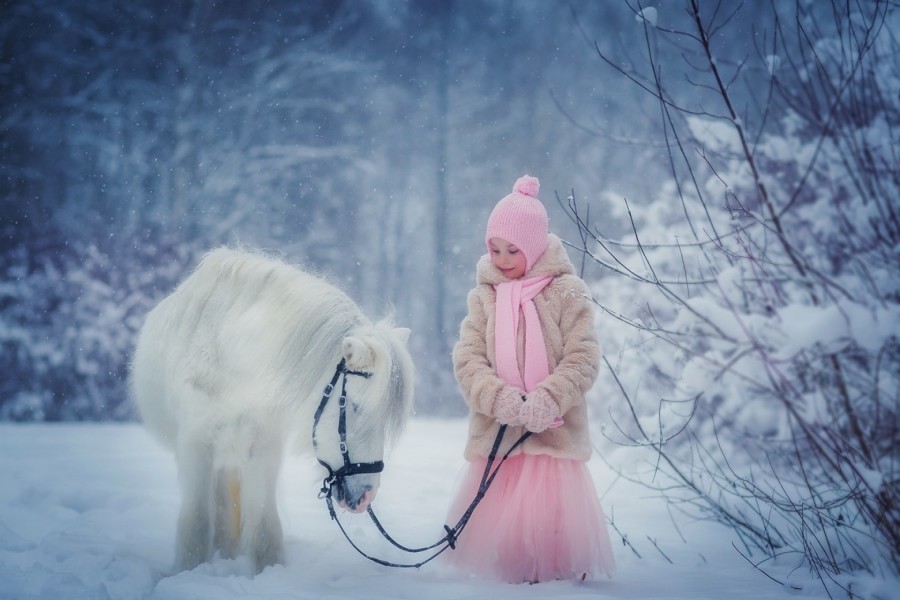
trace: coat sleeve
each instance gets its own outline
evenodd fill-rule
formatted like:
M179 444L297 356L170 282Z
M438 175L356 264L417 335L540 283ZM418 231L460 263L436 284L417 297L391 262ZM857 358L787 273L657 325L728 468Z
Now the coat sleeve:
M453 350L453 360L455 375L467 404L475 411L491 417L494 417L494 403L499 394L506 386L505 382L498 377L494 367L489 361L487 351L487 317L482 299L476 287L468 295L468 314L461 323L459 339Z
M561 358L551 374L538 386L545 389L558 404L562 415L575 405L583 403L585 395L592 386L598 375L600 356L600 348L594 327L594 310L590 300L588 287L579 279L572 277L566 279L560 303L559 326L562 339Z

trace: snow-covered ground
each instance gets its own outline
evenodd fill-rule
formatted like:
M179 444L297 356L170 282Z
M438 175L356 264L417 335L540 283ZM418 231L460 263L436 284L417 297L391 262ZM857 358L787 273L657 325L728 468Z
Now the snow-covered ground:
M668 600L810 598L828 597L807 573L784 567L779 574L801 590L778 586L755 570L732 548L730 532L710 523L681 524L686 543L672 526L664 505L637 486L615 478L601 460L595 458L590 464L607 513L640 553L641 559L615 538L619 571L615 579L514 586L462 577L447 566L432 563L420 569L391 569L371 563L356 554L329 519L323 502L317 499L318 474L310 458L289 458L280 483L280 507L286 539L287 562L253 577L246 560L217 560L189 572L171 573L178 498L174 460L137 424L0 425L0 426L0 599L48 599L155 598L178 599L277 598L341 600L363 598L458 599L663 599ZM402 543L420 546L439 538L448 499L462 465L461 450L465 434L464 421L415 418L388 460L380 491L374 505L387 529ZM404 560L381 542L365 515L347 515L344 523L365 548L387 558ZM882 598L897 598L888 583L872 583L868 592Z

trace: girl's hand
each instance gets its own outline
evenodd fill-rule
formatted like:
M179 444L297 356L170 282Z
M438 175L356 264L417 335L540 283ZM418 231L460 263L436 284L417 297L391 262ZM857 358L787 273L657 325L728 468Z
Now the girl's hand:
M558 426L562 424L559 406L543 388L538 388L527 394L526 400L521 406L522 423L529 432L539 433L553 426Z
M493 416L500 424L518 426L523 424L523 420L521 412L524 398L521 391L511 386L506 386L499 391L495 400L493 407Z

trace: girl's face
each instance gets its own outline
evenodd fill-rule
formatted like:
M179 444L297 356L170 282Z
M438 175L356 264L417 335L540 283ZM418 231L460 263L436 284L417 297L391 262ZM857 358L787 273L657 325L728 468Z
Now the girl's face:
M505 276L511 279L519 279L525 274L526 262L526 258L523 252L514 245L500 238L492 238L490 241L490 251L493 265L503 272Z

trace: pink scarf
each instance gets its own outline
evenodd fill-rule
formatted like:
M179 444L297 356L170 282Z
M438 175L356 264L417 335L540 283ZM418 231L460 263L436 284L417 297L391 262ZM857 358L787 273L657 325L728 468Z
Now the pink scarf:
M499 377L511 385L526 392L530 392L549 375L549 365L541 326L533 300L552 280L551 275L496 284L495 347L496 371ZM517 347L520 310L524 316L525 333L524 356L524 379L519 370Z

